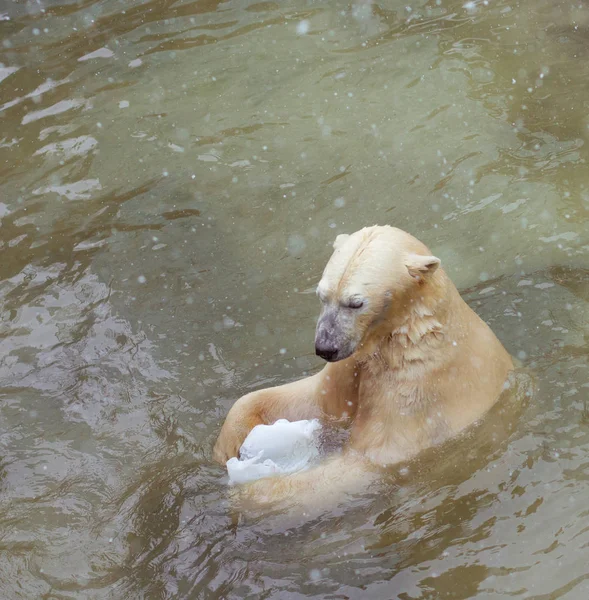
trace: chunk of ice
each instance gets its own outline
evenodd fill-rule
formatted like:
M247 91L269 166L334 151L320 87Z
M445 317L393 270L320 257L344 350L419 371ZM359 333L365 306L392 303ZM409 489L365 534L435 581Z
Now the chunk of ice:
M240 458L234 457L227 461L226 466L228 471L230 483L244 483L268 476L294 472L302 470L309 466L319 455L318 434L321 429L321 425L317 419L291 422L285 419L281 419L270 425L258 425L252 429L240 449Z

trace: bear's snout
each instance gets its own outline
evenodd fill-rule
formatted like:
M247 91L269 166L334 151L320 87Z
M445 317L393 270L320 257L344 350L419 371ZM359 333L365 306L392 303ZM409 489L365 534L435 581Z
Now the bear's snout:
M315 342L315 350L317 355L329 362L333 362L337 360L339 352L339 345L337 342L337 337L334 333L335 327L335 315L330 311L319 320L316 333Z
M338 348L328 345L321 345L316 342L315 349L316 355L320 357L329 362L333 362L337 360Z
M355 350L356 344L350 334L353 330L354 320L350 318L349 311L340 311L331 307L326 307L318 320L315 339L315 350L317 355L329 362L334 362L342 360L349 357Z

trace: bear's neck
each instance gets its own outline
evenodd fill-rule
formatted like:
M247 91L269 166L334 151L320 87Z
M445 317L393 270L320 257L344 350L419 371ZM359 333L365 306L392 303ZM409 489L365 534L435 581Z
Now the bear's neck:
M455 287L442 272L439 278L429 286L428 292L413 298L408 312L403 318L382 328L377 336L363 354L362 361L372 370L403 370L407 376L415 371L415 377L421 377L427 369L437 367L444 358L445 353L440 351L445 345L452 346L453 340L449 339L450 333L455 331L458 319L466 306Z

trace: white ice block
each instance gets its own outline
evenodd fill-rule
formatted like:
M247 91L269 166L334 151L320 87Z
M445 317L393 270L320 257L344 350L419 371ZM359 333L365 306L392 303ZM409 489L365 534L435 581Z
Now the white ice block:
M291 422L285 419L281 419L270 425L259 425L253 428L243 443L240 449L240 458L234 457L227 461L226 466L228 471L230 483L244 483L268 476L294 472L306 468L319 454L318 434L321 429L321 423L316 419Z

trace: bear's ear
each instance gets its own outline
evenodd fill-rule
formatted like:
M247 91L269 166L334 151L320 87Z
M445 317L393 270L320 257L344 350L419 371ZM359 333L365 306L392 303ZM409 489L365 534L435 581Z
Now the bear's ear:
M415 254L409 254L406 258L405 264L410 275L418 281L426 279L434 273L440 265L441 263L440 259L434 256L426 256Z
M350 237L349 234L341 234L336 237L336 238L333 244L334 251L341 247L346 240Z

